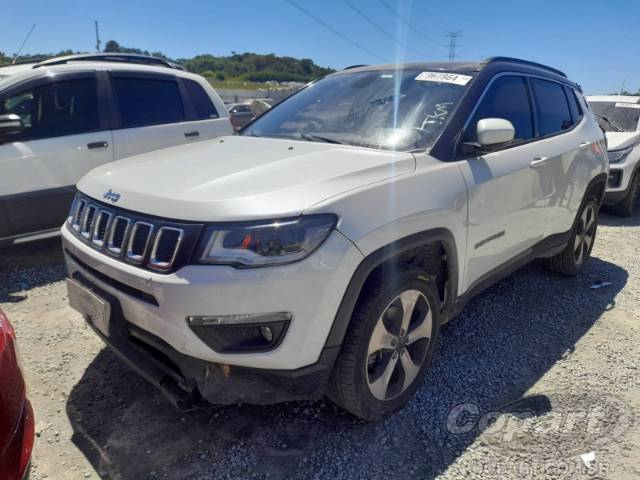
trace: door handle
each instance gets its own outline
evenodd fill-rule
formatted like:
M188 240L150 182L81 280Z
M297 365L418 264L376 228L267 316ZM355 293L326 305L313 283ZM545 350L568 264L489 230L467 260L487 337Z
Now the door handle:
M189 132L185 132L184 135L187 138L191 138L200 136L198 131L191 131Z
M97 141L99 142L94 142L87 144L87 148L90 149L96 149L103 148L107 148L109 144L105 141Z
M579 149L581 150L585 150L591 147L591 142L581 142L579 145Z
M536 156L530 163L530 167L533 168L538 168L543 166L549 162L550 161L550 157L540 156Z

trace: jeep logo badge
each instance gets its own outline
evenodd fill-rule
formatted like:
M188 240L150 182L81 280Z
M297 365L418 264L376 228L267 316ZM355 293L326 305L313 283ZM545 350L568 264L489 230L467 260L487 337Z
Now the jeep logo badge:
M104 194L103 197L106 200L110 201L114 203L118 202L121 196L121 194L114 192L110 189L109 190L109 191Z

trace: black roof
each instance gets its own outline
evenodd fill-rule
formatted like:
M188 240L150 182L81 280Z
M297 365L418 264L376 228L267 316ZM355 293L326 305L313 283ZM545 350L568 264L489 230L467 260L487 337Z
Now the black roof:
M500 66L541 71L556 76L567 78L566 74L558 69L534 62L517 58L505 57L491 57L481 61L473 62L426 62L406 63L401 65L405 69L417 69L441 71L456 73L468 73L479 72L490 65L495 66ZM385 70L398 68L399 64L385 64L381 65L371 65L346 67L348 68L344 70L366 71Z
M139 64L184 70L186 69L183 66L169 60L162 58L144 55L119 53L94 53L90 54L80 54L57 57L42 61L35 64L32 68L37 68L45 66L61 65L71 62L83 61L98 62L124 63Z
M348 67L340 71L350 70L348 71L367 71L390 70L398 68L401 65L403 69L430 70L440 70L450 72L468 72L476 70L481 65L480 62L416 62L412 63L392 64L368 65L356 65Z

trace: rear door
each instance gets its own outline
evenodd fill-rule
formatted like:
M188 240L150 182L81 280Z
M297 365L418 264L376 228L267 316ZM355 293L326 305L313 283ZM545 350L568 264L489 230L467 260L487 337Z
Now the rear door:
M547 225L551 215L546 207L558 200L548 191L554 185L553 172L546 168L538 168L535 163L541 155L539 143L536 139L534 108L527 77L509 74L495 77L482 96L466 126L462 137L465 142L476 142L476 129L478 121L485 118L502 118L510 121L515 127L515 140L488 153L467 158L459 163L467 185L469 196L467 262L464 290L476 286L524 256L532 246L544 238Z
M593 167L597 162L591 148L593 142L588 140L593 136L587 132L588 126L582 119L582 109L577 103L575 94L570 88L551 80L532 77L530 83L535 102L537 133L538 142L536 155L541 157L536 166L541 173L540 179L544 181L541 202L547 209L543 226L546 236L567 232L572 225L584 193L584 188L590 181Z
M211 138L232 132L227 117L220 117L213 103L200 84L192 80L179 78L170 74L115 71L110 73L113 96L115 157L119 159L154 150Z
M92 71L43 77L14 87L0 95L0 114L14 113L20 116L24 125L22 132L0 140L0 223L0 238L14 237L58 228L66 217L76 183L86 172L113 159L113 145L103 92L104 86Z
M178 84L174 75L165 74L115 71L110 73L114 103L114 128L113 133L115 158L119 159L153 150L186 143L187 139L184 134L188 132L184 124L186 120L185 108Z

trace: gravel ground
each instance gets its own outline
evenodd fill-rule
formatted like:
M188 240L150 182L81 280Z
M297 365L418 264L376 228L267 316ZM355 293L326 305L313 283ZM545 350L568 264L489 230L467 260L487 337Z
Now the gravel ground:
M111 478L115 479L320 478L470 478L640 478L640 289L638 251L640 236L640 214L627 220L603 215L593 258L580 278L568 279L548 274L536 263L501 282L470 303L461 316L443 329L430 374L416 398L404 409L381 423L357 421L327 401L262 407L236 406L204 409L187 415L177 412L158 392L129 370L88 330L80 316L67 307L60 244L57 239L0 251L0 303L16 329L37 422L32 479ZM608 287L590 289L598 281L612 282ZM579 457L594 452L595 462Z

